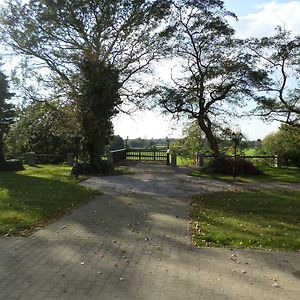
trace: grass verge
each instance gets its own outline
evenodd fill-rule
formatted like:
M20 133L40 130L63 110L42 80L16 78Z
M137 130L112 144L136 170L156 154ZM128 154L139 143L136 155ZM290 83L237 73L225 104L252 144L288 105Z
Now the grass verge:
M99 192L78 185L79 181L86 178L80 176L78 180L68 175L71 169L70 167L54 165L40 165L34 167L26 166L26 170L15 172L0 172L0 235L6 234L20 236L26 236L35 228L46 224L60 216L69 212L88 201Z
M281 182L296 183L300 183L300 169L296 168L284 168L266 167L262 169L264 171L264 175L249 175L237 176L236 179L233 179L232 175L223 175L214 173L210 174L206 173L200 169L196 169L189 174L192 176L210 178L228 181L231 182L235 181L255 183L256 182Z
M193 241L197 246L207 246L262 249L283 250L300 250L300 192L258 191L245 191L241 192L231 192L215 193L193 197L191 215L191 233Z

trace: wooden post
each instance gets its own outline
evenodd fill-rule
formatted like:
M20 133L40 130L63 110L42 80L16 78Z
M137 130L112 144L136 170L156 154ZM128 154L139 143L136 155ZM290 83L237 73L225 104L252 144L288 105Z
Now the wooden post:
M169 167L170 163L170 150L168 147L167 151L167 155L166 162Z
M172 167L176 167L177 165L177 157L176 153L172 153L171 156L171 165Z

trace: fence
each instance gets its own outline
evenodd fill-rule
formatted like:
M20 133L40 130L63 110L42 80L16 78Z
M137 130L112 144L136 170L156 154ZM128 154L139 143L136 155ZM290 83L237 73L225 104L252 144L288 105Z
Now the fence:
M24 157L20 157L19 159L24 162L31 165L38 164L59 164L63 163L67 161L67 155L63 154L36 154L33 152L28 153L24 154Z
M123 149L109 152L109 158L113 164L117 164L125 160L136 161L167 161L167 149L151 149L135 148L132 148L128 149Z
M126 149L126 159L129 160L134 160L143 161L141 160L147 161L145 160L154 161L166 161L167 159L167 149L144 149L136 148Z

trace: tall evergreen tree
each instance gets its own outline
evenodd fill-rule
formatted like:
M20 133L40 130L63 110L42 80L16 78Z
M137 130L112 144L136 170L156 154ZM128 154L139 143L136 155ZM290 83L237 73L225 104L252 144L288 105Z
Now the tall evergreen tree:
M9 92L9 87L8 83L7 78L1 71L0 74L0 163L5 161L4 150L4 136L8 131L10 126L13 122L14 113L13 106L13 105L7 102L13 95L13 94Z

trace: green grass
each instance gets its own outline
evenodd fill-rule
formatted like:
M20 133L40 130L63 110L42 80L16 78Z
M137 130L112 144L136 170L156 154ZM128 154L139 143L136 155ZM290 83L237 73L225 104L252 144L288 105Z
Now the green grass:
M279 182L296 183L300 183L300 169L296 168L283 168L267 167L263 167L264 175L254 176L247 175L243 176L237 176L235 180L231 175L222 175L214 173L210 174L206 173L200 169L195 170L190 173L191 176L202 177L217 179L228 181L251 182L249 183L264 182Z
M177 165L180 166L187 166L191 165L191 160L188 159L182 156L177 156Z
M76 178L67 175L70 171L70 167L53 165L40 165L35 167L26 166L26 170L17 172L0 172L0 236L9 233L12 235L28 235L35 227L43 225L85 203L100 192L94 191L78 185L77 183L85 177Z
M191 232L193 241L196 245L201 246L231 247L238 248L249 248L287 250L300 250L300 192L258 191L245 191L243 192L233 192L215 193L199 196L193 198L191 216Z

